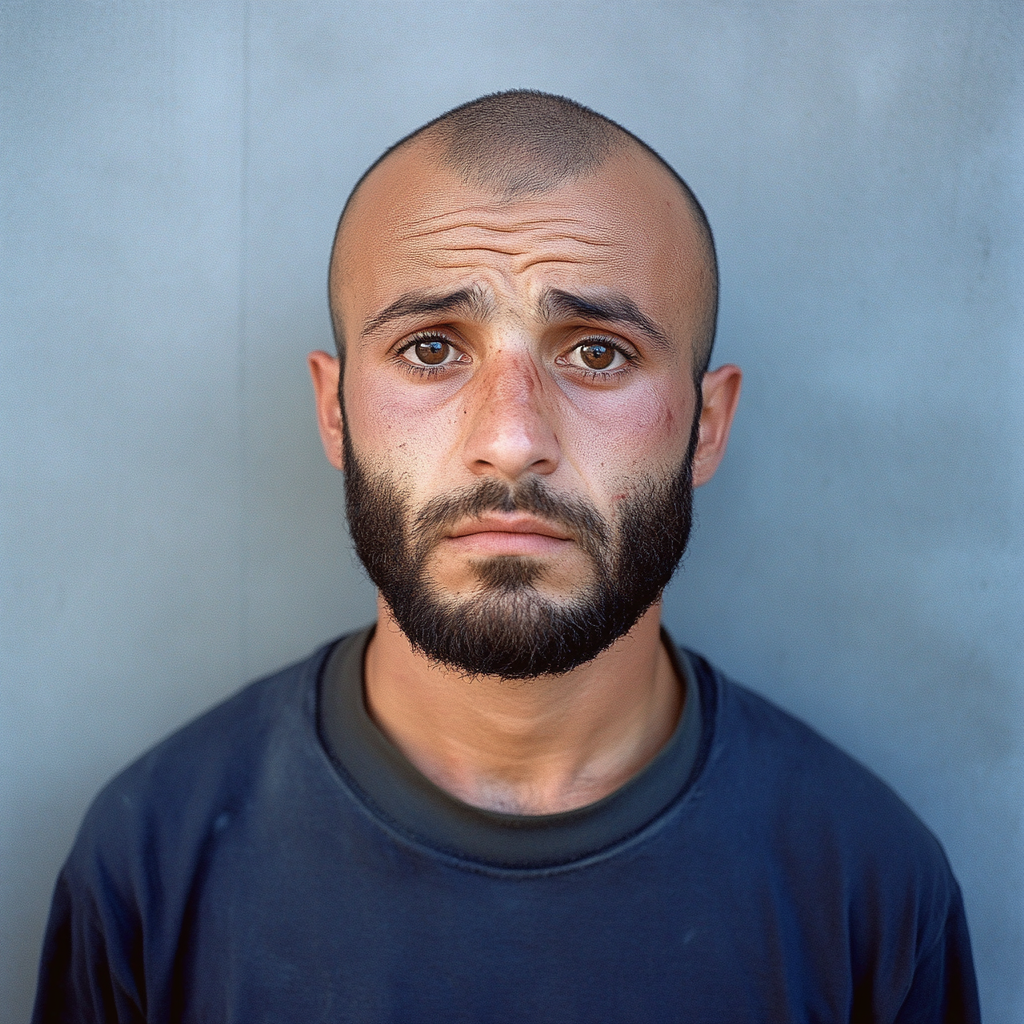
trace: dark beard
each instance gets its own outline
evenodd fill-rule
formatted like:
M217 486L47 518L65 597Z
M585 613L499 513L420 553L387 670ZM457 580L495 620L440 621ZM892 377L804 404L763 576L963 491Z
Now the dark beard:
M692 463L698 435L699 409L682 466L669 478L642 481L620 504L620 523L617 536L589 500L554 494L535 476L513 486L492 477L430 500L411 518L408 498L388 473L370 473L358 459L346 428L343 437L347 516L357 553L410 643L430 659L471 675L492 675L507 679L525 679L566 672L589 661L629 631L663 592L685 551L692 523ZM594 578L584 591L561 602L544 596L533 586L546 569L542 560L523 556L499 556L472 561L480 586L471 597L453 598L438 592L423 570L435 545L454 524L490 511L532 513L566 529L592 562Z

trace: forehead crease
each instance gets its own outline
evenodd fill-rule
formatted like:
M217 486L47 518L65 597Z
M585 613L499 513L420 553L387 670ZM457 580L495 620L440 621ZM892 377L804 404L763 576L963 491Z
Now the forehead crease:
M454 226L420 230L403 230L399 236L401 242L425 248L430 247L453 250L477 249L503 251L514 249L520 252L530 249L563 246L570 249L609 248L622 243L609 233L586 230L566 222L564 226L547 222L536 227L525 228L464 223Z
M423 218L414 218L407 221L406 232L413 235L463 228L472 228L501 232L512 232L560 225L582 229L586 225L581 219L569 216L540 215L532 217L503 218L500 210L493 207L477 207L464 210L449 211Z
M589 264L598 265L620 262L603 247L576 249L570 251L554 246L541 248L533 247L498 246L479 243L466 243L424 252L423 256L432 265L446 269L466 265L461 261L471 254L492 255L510 260L509 269L518 273L540 264L561 264L569 267Z

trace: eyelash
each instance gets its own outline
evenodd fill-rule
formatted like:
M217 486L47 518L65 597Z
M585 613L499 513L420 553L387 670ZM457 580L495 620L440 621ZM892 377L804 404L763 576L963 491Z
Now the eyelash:
M594 370L579 366L573 365L572 368L587 381L607 381L615 379L621 375L630 372L639 361L639 356L607 337L598 335L581 338L573 347L570 352L574 351L588 344L599 343L608 346L621 355L625 361L623 365L611 370Z
M570 366L578 376L587 381L602 381L606 382L632 370L640 358L634 353L629 351L609 338L598 335L582 338L568 351L572 352L585 345L597 342L607 345L623 356L625 363L613 370L593 370L575 365ZM430 378L447 372L454 363L444 363L433 366L416 364L405 358L404 354L420 342L432 339L442 341L456 351L460 351L456 345L446 336L435 331L427 331L413 336L395 351L395 358L405 370L421 378Z
M404 354L421 342L432 340L440 341L448 345L455 351L461 351L448 337L436 331L427 331L415 335L399 347L394 354L395 359L403 368L417 377L428 378L447 372L453 363L445 363L432 366L416 364L405 358Z

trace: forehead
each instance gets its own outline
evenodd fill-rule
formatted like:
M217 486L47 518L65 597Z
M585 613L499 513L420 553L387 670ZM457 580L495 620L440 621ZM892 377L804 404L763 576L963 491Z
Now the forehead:
M341 231L331 281L332 294L350 331L359 321L408 292L474 287L523 310L553 288L624 294L669 329L688 338L699 322L708 275L705 253L685 197L667 172L647 154L625 148L609 156L595 172L537 194L507 197L470 182L442 164L426 145L413 145L392 155L366 180L351 203Z

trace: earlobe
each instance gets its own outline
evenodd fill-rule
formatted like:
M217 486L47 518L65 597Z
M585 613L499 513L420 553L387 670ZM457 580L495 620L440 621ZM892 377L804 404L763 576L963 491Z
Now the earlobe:
M704 484L712 478L724 456L741 389L742 373L738 366L727 364L705 374L702 385L703 404L699 428L699 438L693 464L693 483L695 487Z
M339 384L340 364L337 358L322 351L314 351L307 357L313 385L318 425L325 454L333 466L341 471L344 467L342 414L339 399Z

